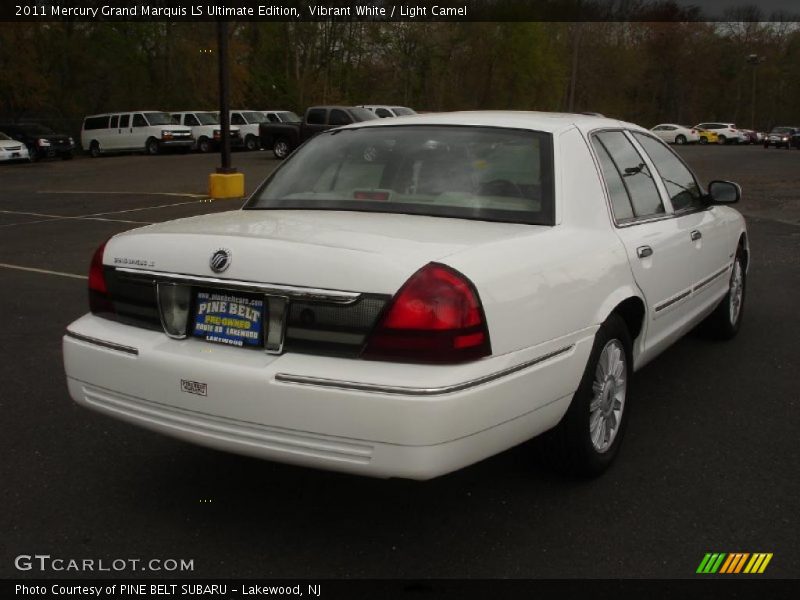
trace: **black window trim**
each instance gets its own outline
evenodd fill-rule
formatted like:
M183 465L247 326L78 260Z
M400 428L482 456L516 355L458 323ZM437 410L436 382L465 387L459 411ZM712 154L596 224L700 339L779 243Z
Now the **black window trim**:
M591 140L601 133L608 132L621 132L634 145L634 149L641 154L644 150L633 140L629 129L621 127L596 128L589 132L590 141L588 145L591 154L596 164L598 173L601 179L605 193L607 208L613 224L617 228L627 227L674 218L678 215L672 210L672 203L666 204L664 190L656 182L656 188L665 210L663 214L657 216L649 215L624 219L618 219L614 214L610 192L599 161ZM653 169L652 161L646 153L642 157L649 169ZM627 186L623 178L623 183L631 201ZM612 161L619 174L619 169L612 157ZM661 178L657 172L659 182ZM603 142L598 139L599 144Z

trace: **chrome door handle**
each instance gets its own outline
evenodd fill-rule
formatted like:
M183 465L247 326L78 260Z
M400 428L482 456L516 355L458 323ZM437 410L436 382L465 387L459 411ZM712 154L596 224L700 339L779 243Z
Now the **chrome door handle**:
M702 234L701 232L697 230L693 230L690 235L692 241L696 241L702 238Z
M653 254L653 250L650 246L644 245L646 246L641 246L637 248L637 256L640 258L645 258L650 256Z

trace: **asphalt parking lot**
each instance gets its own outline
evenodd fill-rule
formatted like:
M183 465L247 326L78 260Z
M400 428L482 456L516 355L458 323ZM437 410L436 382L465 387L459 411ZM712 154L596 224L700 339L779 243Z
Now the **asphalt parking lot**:
M692 577L705 552L767 552L775 554L763 577L796 577L800 571L800 492L797 433L800 428L800 317L800 225L799 152L748 147L695 147L679 150L704 180L729 178L742 182L753 255L742 332L732 343L717 343L692 333L636 375L631 420L619 462L600 479L579 482L558 477L538 466L527 444L456 473L428 482L366 479L269 463L192 446L81 409L68 398L61 361L61 339L65 326L87 310L85 277L93 248L114 233L153 222L238 208L240 201L207 201L205 180L218 161L217 155L124 156L0 166L0 415L0 577L76 576L68 573L19 572L14 568L14 556L35 553L70 558L193 558L193 577L371 578ZM234 162L245 174L248 191L278 164L267 152L234 154Z

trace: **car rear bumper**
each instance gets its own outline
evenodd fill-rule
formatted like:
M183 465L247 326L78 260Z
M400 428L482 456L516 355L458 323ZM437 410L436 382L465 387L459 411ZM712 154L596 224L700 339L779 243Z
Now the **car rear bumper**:
M530 349L466 365L446 367L387 363L296 354L275 355L212 344L199 340L172 340L160 332L140 329L88 315L70 325L62 345L70 395L78 403L111 416L191 442L223 450L281 462L380 477L427 479L464 467L524 441L555 426L565 413L588 358L594 333L593 329Z

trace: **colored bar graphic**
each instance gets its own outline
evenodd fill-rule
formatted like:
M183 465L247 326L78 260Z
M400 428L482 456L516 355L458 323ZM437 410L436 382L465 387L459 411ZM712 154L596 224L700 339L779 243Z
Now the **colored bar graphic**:
M763 573L774 554L771 553L706 553L696 571L699 574L738 574L742 573L747 574Z

